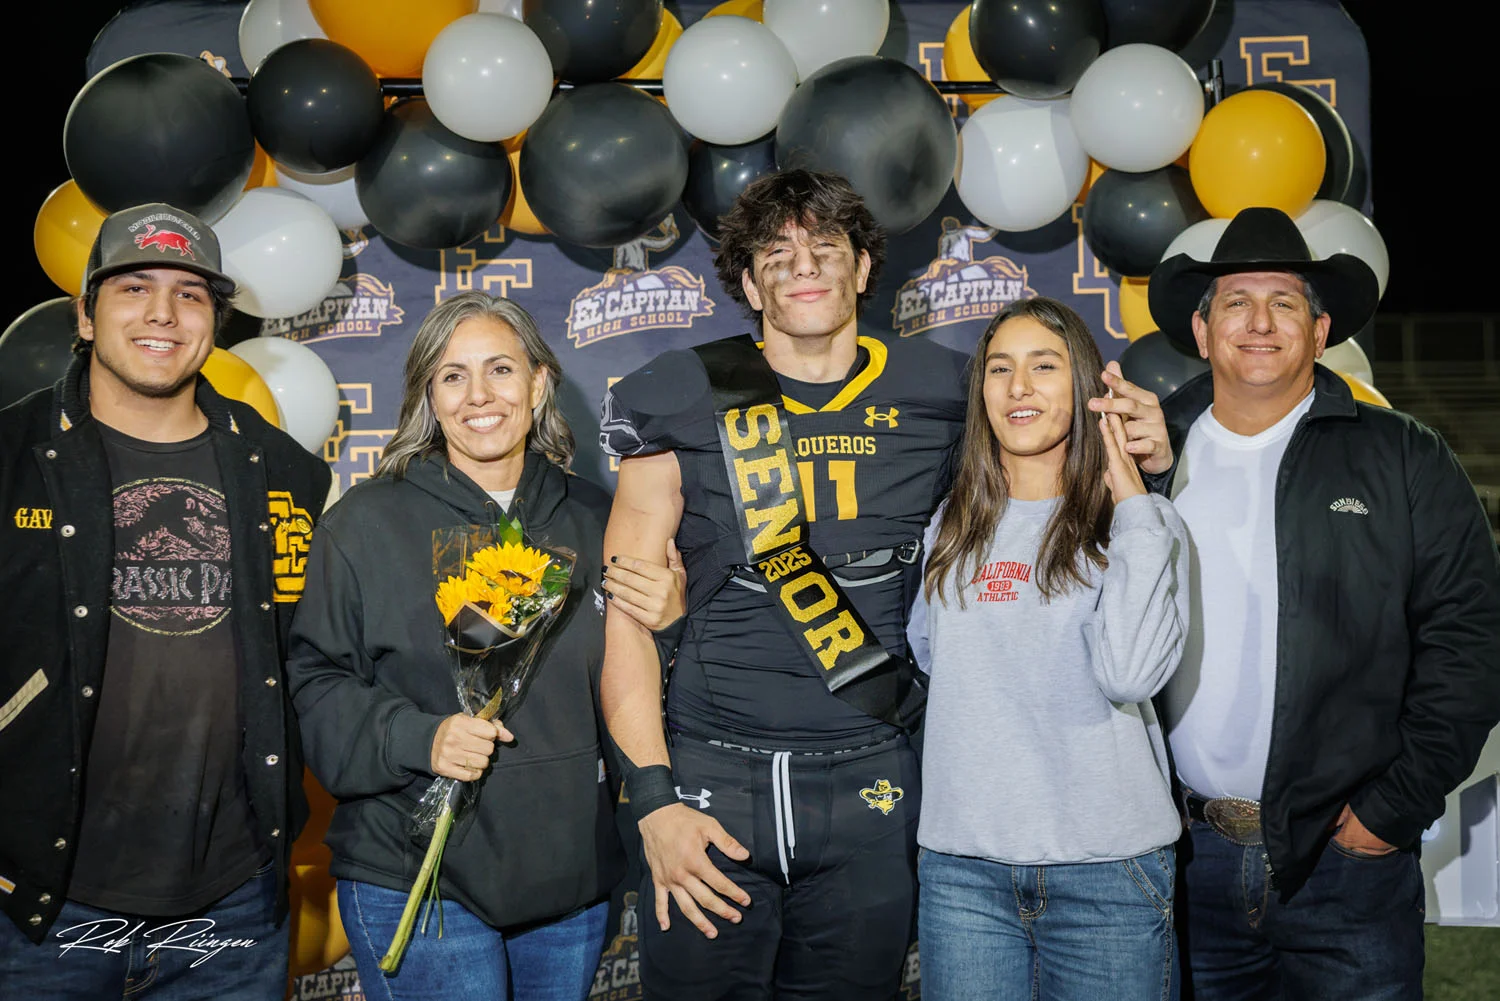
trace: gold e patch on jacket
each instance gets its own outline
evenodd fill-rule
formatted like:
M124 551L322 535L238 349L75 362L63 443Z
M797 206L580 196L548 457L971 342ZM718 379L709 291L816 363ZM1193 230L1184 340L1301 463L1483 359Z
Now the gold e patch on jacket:
M306 510L296 506L290 493L285 491L268 491L268 505L275 549L273 561L274 600L279 603L293 603L299 600L305 588L305 571L313 527L311 518Z
M886 779L882 778L876 781L873 787L860 789L860 795L866 802L870 809L879 810L884 815L888 815L892 810L897 802L904 797L904 790L900 787L895 787Z

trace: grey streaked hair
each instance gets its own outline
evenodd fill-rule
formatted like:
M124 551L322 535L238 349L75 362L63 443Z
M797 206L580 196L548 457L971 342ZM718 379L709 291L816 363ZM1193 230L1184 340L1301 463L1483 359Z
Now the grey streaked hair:
M1303 294L1308 303L1311 318L1315 321L1324 314L1325 309L1314 287L1302 274L1295 272L1287 272L1301 283ZM1210 282L1200 300L1196 311L1206 324L1213 299L1216 295L1220 278L1215 276Z
M446 450L446 441L431 404L431 383L455 330L465 319L486 318L508 325L521 341L533 371L541 367L547 374L541 401L532 409L533 425L527 436L527 449L541 454L549 461L566 469L575 453L575 440L557 402L562 370L556 356L544 340L532 316L516 302L477 290L461 293L443 301L428 313L413 339L404 364L404 391L396 432L385 447L375 476L403 477L411 460Z

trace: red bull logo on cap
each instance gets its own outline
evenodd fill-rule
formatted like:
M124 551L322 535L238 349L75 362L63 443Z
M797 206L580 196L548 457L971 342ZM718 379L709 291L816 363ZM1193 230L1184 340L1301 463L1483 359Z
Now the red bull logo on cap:
M134 236L135 245L139 248L156 247L162 254L172 250L178 251L179 257L185 257L196 260L191 241L185 235L171 230L159 229L154 225L148 223L144 232Z

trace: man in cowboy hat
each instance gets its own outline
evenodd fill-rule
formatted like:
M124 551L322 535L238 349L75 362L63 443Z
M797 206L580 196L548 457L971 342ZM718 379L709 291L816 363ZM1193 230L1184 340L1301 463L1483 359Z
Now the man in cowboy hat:
M1250 207L1233 218L1208 263L1178 255L1158 265L1150 281L1150 308L1167 338L1207 359L1212 368L1163 402L1177 464L1152 485L1170 494L1193 535L1192 623L1183 662L1163 694L1170 748L1189 818L1177 901L1194 998L1421 998L1424 888L1418 863L1419 835L1444 811L1444 797L1468 776L1500 711L1500 566L1488 525L1466 476L1438 434L1405 414L1356 402L1344 381L1315 360L1368 322L1378 301L1377 278L1361 260L1345 253L1314 261L1292 219L1276 209Z

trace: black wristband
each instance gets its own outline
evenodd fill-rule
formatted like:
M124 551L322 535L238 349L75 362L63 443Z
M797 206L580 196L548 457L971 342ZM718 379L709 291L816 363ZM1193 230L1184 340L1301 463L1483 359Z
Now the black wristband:
M665 806L679 802L670 767L663 765L651 765L633 770L627 781L627 788L632 815L638 823L649 814Z

